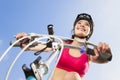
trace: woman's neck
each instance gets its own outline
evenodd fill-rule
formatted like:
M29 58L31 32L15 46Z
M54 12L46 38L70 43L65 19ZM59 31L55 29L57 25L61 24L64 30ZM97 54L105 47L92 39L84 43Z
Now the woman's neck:
M85 39L81 39L77 37L75 37L73 42L72 43L72 44L80 46L84 45L83 44L79 42L85 42L87 40Z

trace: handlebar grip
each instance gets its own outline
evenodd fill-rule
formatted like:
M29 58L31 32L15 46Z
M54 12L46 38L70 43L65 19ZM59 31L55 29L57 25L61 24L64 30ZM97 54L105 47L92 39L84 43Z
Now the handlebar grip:
M101 60L106 60L111 61L112 59L112 54L110 53L99 53L99 57L97 57ZM93 49L87 48L87 54L93 55L94 57L95 54Z
M95 55L94 50L90 48L87 48L87 54L94 55Z

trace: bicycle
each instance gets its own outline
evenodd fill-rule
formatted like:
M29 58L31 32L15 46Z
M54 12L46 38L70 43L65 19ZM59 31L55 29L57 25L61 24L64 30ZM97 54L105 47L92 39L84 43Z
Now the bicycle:
M44 76L49 73L50 74L49 77L46 79L51 80L52 76L54 72L54 69L58 62L60 58L62 51L64 47L71 48L73 48L81 50L86 52L87 54L94 55L94 51L93 50L90 46L94 47L93 48L97 47L96 45L91 43L87 41L83 42L84 41L77 41L83 44L85 46L83 47L84 46L81 47L69 44L64 44L63 41L68 40L72 40L74 39L65 38L67 37L57 36L53 35L54 31L53 33L53 25L48 25L48 29L49 35L40 34L34 33L30 33L26 36L22 38L21 38L18 40L11 42L11 44L8 48L3 54L0 58L0 61L5 57L12 47L20 47L21 43L22 40L26 38L27 38L31 39L27 42L26 48L25 46L18 54L14 60L11 64L9 68L5 77L5 80L8 80L10 73L14 65L17 60L21 55L27 48L32 46L32 47L37 45L38 44L42 44L47 46L40 51L33 54L39 57L33 61L30 65L30 68L28 68L24 63L22 67L22 68L24 72L26 79L27 80L43 80L43 76ZM45 60L43 61L41 61L41 57L39 56L38 56L40 52L43 52L47 47L51 47L52 49L50 56ZM111 54L107 54L107 53L103 55L101 53L100 55L102 59L106 59L111 60L112 56ZM57 56L56 62L55 60L55 65L53 67L53 71L51 70L52 72L50 73L50 65Z

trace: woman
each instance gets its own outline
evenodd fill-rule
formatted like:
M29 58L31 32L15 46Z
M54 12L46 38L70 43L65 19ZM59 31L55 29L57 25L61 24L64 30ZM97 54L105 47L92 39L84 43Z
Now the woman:
M87 71L89 67L89 63L90 61L96 63L106 63L110 61L108 60L100 59L100 54L99 56L100 51L104 56L104 53L110 53L112 56L111 51L109 45L105 43L101 42L100 42L94 50L95 55L94 56L92 55L88 55L83 52L78 50L79 49L72 49L64 48L60 59L56 67L53 75L52 80L81 80ZM72 38L75 40L71 41L66 41L65 44L71 44L79 46L84 46L80 43L76 41L87 41L91 36L93 32L93 21L90 15L85 13L81 13L83 14L78 14L78 15L74 23L73 28L73 33ZM28 50L39 51L45 47L45 45L38 44L40 45L37 46L28 48ZM26 33L20 33L16 35L16 39L18 39L26 35ZM51 50L51 48L48 48L45 50L46 52ZM22 47L26 46L26 44L22 44Z

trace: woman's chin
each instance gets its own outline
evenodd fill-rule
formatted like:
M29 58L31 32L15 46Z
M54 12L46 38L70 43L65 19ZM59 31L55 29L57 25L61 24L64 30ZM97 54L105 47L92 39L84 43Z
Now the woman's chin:
M82 34L75 34L80 37L84 37L86 35Z

